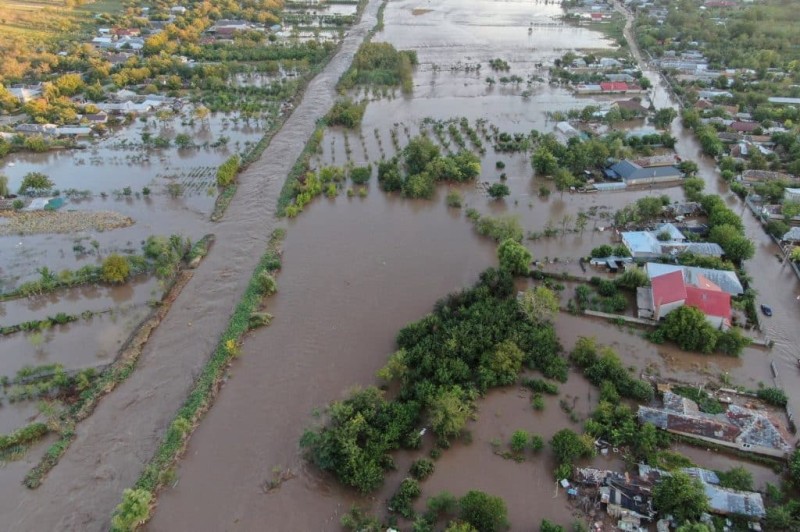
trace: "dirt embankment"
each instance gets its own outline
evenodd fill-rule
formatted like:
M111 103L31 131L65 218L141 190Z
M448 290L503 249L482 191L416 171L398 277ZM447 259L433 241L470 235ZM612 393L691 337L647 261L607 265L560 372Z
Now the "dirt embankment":
M45 234L50 233L66 233L70 234L87 231L102 231L131 226L135 221L131 218L118 213L105 211L94 212L84 211L41 211L25 212L3 211L0 215L4 220L0 222L0 236Z

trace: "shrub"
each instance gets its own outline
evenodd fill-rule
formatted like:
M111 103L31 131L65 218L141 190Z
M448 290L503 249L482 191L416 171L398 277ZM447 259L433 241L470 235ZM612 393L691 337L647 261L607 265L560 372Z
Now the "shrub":
M492 198L496 199L500 199L511 194L508 186L502 183L495 183L488 188L487 192Z
M410 473L412 477L418 480L424 480L434 472L435 467L433 462L425 458L421 458L413 462L410 468Z
M512 435L510 440L509 445L512 451L516 453L521 453L525 450L528 445L530 438L530 434L524 430L520 429L515 431Z
M505 503L501 498L489 495L480 491L470 491L459 500L460 518L482 532L494 532L505 529L508 525L507 515L507 511Z
M150 504L152 499L152 495L149 491L142 489L125 489L123 493L123 500L117 507L114 515L112 519L112 530L116 532L125 532L135 530L142 523L148 519L150 512Z
M541 451L544 447L544 441L542 437L538 435L531 435L529 445L532 451L537 452Z
M782 407L786 406L788 399L786 393L781 388L768 387L757 390L757 397L772 405Z
M103 261L101 272L101 279L106 282L115 284L125 282L129 276L130 272L130 266L127 259L117 254L112 254Z
M230 157L218 168L216 176L217 184L223 187L230 185L234 182L240 167L240 160L237 154Z
M456 208L460 208L462 205L463 199L461 194L457 191L450 191L446 197L446 202L449 207Z
M496 168L499 169L504 169L506 165L505 164L503 161L497 161L496 164Z
M435 183L431 176L426 171L418 174L409 175L403 185L402 191L406 197L420 199L430 199L433 195L435 191Z
M0 175L0 197L6 197L10 195L10 191L8 187L8 177L4 175Z
M502 241L497 250L500 267L513 275L525 275L529 272L532 255L529 250L515 240L509 238Z
M29 190L38 191L42 191L52 189L54 185L53 181L45 174L38 172L30 172L24 175L18 194L26 194Z
M15 199L12 203L12 207L16 210L20 210L24 207L24 203L23 201L19 199Z
M371 179L372 167L370 164L365 166L355 167L350 171L350 177L353 182L358 185L362 185L367 183Z
M401 483L398 489L388 502L389 509L400 514L407 519L413 518L414 513L412 505L413 500L420 496L421 490L416 479L406 478Z
M341 126L352 129L356 127L361 123L366 107L366 102L356 103L348 98L338 99L325 117L326 123L330 126Z

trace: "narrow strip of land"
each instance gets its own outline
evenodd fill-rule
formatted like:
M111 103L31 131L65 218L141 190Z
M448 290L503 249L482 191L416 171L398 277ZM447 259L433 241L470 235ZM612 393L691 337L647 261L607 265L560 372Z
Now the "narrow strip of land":
M215 230L217 237L215 246L199 268L147 345L132 376L101 402L94 414L77 427L77 438L42 486L37 491L25 491L23 487L0 498L0 511L9 530L24 531L59 530L105 530L123 489L133 484L158 445L166 429L215 346L263 251L275 223L275 209L282 184L315 127L316 120L327 112L335 95L335 85L370 28L374 27L379 2L372 1L367 6L360 22L349 31L337 53L324 70L311 81L300 104L260 158L240 176L240 187L223 220Z

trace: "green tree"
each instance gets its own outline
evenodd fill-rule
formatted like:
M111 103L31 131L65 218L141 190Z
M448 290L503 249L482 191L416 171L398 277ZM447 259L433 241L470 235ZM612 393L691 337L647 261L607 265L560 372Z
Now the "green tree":
M532 159L532 166L537 175L542 175L547 176L554 175L558 168L558 159L552 154L550 150L543 146L541 146L534 153Z
M104 282L117 284L125 282L129 276L130 272L130 266L127 259L117 254L110 254L103 262L101 270L101 277Z
M431 421L432 428L436 434L442 437L447 438L458 436L466 424L472 412L472 404L470 400L466 398L464 393L460 387L455 386L438 393L431 402L428 409Z
M563 197L563 192L571 187L576 183L575 178L569 170L565 168L558 168L554 175L554 182L557 190L561 192L561 196Z
M506 340L495 347L495 349L483 355L479 371L479 383L482 389L494 386L502 386L509 385L515 382L521 368L523 360L525 355L519 347L511 340Z
M700 523L691 522L689 523L685 523L677 528L675 532L712 532L706 524Z
M489 495L483 492L474 490L470 491L459 500L460 514L461 519L473 526L480 532L496 532L508 528L507 511L505 503L501 498Z
M791 480L795 486L800 486L800 449L795 449L790 458L789 463L789 471Z
M433 141L426 137L421 135L412 139L404 149L403 154L406 170L411 175L418 174L424 171L427 165L436 158L440 156L440 149Z
M112 530L115 532L126 532L134 530L148 519L150 514L150 504L152 500L152 495L149 491L142 489L125 489L123 493L123 500L116 508L112 521Z
M500 267L513 275L521 276L528 274L532 257L532 255L525 246L510 238L502 241L498 247L497 251Z
M540 524L540 532L565 532L563 527L547 520L543 519Z
M0 174L0 197L6 197L10 195L10 191L8 185L8 177L4 175Z
M562 429L551 438L550 443L558 463L561 464L571 464L576 460L580 458L589 457L594 453L594 448L583 438L570 429Z
M722 248L727 259L736 263L740 263L745 260L749 259L754 255L755 249L753 242L741 233L735 226L727 224L713 226L709 234L709 241L719 244Z
M658 332L662 334L666 340L674 342L682 349L688 351L698 351L704 353L712 353L716 346L717 336L716 331L712 325L707 321L703 312L696 308L687 306L683 306L669 313L660 327Z
M669 127L671 123L677 116L677 112L671 107L659 109L655 112L653 119L654 124L657 128L664 129Z
M47 175L39 172L29 172L24 176L18 192L20 194L24 194L31 190L36 191L45 191L53 188L54 184Z
M555 292L544 286L539 286L527 289L523 294L519 301L520 308L525 315L532 323L537 324L548 322L553 322L559 310L559 299Z
M500 199L511 194L508 186L502 183L496 183L487 188L487 194L494 199Z
M177 134L174 141L176 146L181 149L185 149L191 147L193 143L191 136L185 133Z
M653 490L653 500L654 508L662 515L672 514L680 523L688 521L697 521L703 513L708 511L708 501L702 483L686 474L681 472L676 472L670 476L664 477L657 483Z

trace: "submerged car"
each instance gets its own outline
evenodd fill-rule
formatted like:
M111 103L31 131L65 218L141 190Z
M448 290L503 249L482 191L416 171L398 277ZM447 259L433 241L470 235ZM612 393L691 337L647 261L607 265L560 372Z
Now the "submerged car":
M773 312L771 308L769 306L762 304L760 307L763 314L768 317L772 316Z

